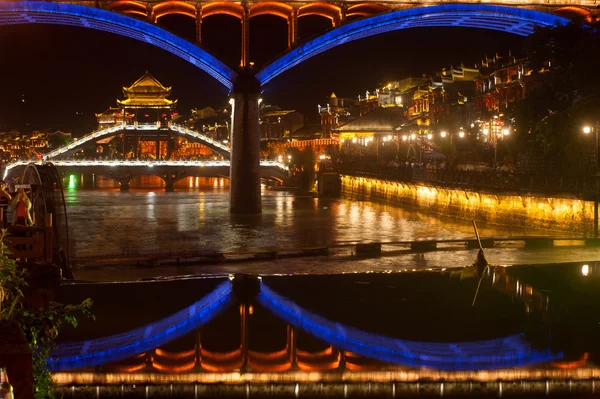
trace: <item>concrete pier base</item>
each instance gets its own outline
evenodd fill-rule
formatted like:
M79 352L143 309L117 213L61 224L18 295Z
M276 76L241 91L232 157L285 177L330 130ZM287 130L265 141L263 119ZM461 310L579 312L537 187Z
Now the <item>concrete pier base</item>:
M231 154L230 179L230 212L234 214L261 214L260 163L259 99L260 91L260 85L254 76L247 72L240 75L234 85L231 101L232 107Z

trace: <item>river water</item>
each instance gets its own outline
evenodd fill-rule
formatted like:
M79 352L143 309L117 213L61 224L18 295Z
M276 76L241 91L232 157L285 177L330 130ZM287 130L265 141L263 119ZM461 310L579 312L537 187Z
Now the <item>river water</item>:
M71 232L78 264L74 277L99 283L68 283L61 286L61 299L72 304L91 296L96 320L83 320L77 329L61 331L61 342L89 340L81 345L86 356L64 357L60 393L73 397L91 397L91 391L71 371L95 377L95 397L183 397L197 397L199 388L209 396L223 395L221 385L240 397L279 397L285 388L288 397L313 396L315 391L326 397L395 397L398 381L406 396L430 392L492 397L506 394L594 394L597 376L600 266L598 249L566 247L542 249L486 248L486 256L494 265L479 280L470 269L450 269L471 264L477 251L452 248L420 253L405 250L387 251L381 257L366 259L340 252L327 256L197 265L140 267L125 264L100 267L85 266L91 258L203 251L239 251L270 248L293 248L359 241L390 241L473 238L471 222L436 217L412 209L349 198L325 199L299 197L283 192L263 191L263 215L239 218L229 216L227 179L193 179L168 194L157 188L122 193L112 188L83 190L71 185L66 194ZM570 236L564 233L505 228L479 223L481 236ZM261 278L237 275L231 284L228 278L173 278L151 283L130 281L148 277L227 273L263 274ZM214 384L243 368L245 363L263 378L248 385ZM341 371L356 378L352 384L338 384ZM102 373L117 373L110 385L100 382ZM220 303L218 313L196 311ZM314 384L314 372L323 373L325 383ZM288 370L296 384L281 383ZM525 263L554 263L547 265L500 267ZM152 387L143 377L152 371ZM87 348L97 350L92 357Z
M473 238L473 229L470 221L435 217L425 213L392 205L348 198L336 199L320 199L309 197L298 197L286 192L263 191L263 214L258 216L234 217L228 213L228 179L191 178L177 185L176 192L167 193L162 190L159 182L152 189L135 189L125 194L113 188L81 189L75 184L67 185L65 192L69 219L72 254L79 264L85 264L88 258L173 254L196 252L232 252L257 249L285 249L338 244L353 241L400 241L434 239ZM204 266L200 269L180 268L176 270L155 268L151 270L127 267L116 268L120 271L77 271L76 277L104 280L123 278L132 279L157 275L168 275L186 273L253 272L260 273L289 272L343 272L361 270L389 270L404 267L441 267L464 266L474 258L475 251L459 250L393 256L372 260L349 260L345 257L322 257L316 262L303 259L255 262L251 265L247 264ZM576 251L565 249L527 251L515 249L490 249L487 256L497 263L532 263L597 259L599 251L594 249L580 249ZM478 223L481 236L520 236L527 235L570 236L564 233L518 229ZM153 182L141 182L151 186Z

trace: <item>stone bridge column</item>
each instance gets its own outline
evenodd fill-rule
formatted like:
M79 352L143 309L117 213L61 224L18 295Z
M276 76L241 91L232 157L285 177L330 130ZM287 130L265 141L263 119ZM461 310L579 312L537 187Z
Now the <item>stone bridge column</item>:
M133 177L134 176L128 176L126 177L113 177L119 184L120 188L119 186L121 192L128 192L130 188L130 182Z
M248 67L249 61L249 11L245 5L242 15L241 22L242 37L241 38L242 43L241 44L241 58L240 67L244 68Z
M198 43L201 43L202 35L202 5L198 4L196 8L196 39Z
M146 6L146 16L147 20L149 23L153 23L156 22L154 17L153 4L151 3L147 3Z
M288 48L291 48L295 46L298 40L298 9L293 9L288 19Z
M260 91L260 84L248 70L240 74L233 87L231 102L232 106L232 112L230 180L230 212L234 214L261 214L260 163L259 99Z
M172 173L167 173L167 174L164 179L165 183L165 191L168 192L174 192L174 185L177 179L176 178Z

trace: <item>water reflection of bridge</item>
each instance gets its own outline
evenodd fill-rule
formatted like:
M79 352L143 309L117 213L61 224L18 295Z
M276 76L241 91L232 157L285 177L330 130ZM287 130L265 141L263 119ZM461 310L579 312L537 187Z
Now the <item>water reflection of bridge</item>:
M289 390L297 395L300 389L320 391L323 396L339 391L340 396L354 389L373 389L373 393L399 394L404 391L414 393L415 387L401 384L422 383L422 388L438 392L476 389L483 384L495 392L511 389L509 380L534 378L540 390L544 389L545 379L570 378L567 370L554 368L547 363L560 358L561 354L535 349L519 334L477 341L459 342L416 342L363 331L352 326L332 321L283 297L264 283L259 284L237 277L232 283L222 282L216 285L212 292L190 306L161 320L114 336L61 345L58 350L55 377L62 386L99 385L115 394L127 384L176 384L175 391L190 397L214 388L209 387L216 383L232 384L223 388L247 393L251 389L264 395L270 389L275 393ZM517 368L542 364L541 368Z

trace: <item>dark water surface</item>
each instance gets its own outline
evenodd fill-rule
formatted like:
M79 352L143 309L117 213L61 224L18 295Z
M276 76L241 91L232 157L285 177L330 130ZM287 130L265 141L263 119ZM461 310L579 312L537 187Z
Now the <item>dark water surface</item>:
M227 179L194 179L195 188L166 193L158 189L121 193L115 190L80 190L72 188L66 191L71 237L75 244L76 258L119 255L155 254L200 251L212 251L229 252L248 249L287 248L327 245L352 241L399 241L425 239L449 239L473 237L471 222L433 217L416 211L378 203L345 199L320 199L294 196L288 193L263 191L263 215L244 217L232 217L228 211ZM564 233L536 231L483 225L479 228L482 236L509 236L536 235L569 236Z
M228 179L199 179L193 178L179 184L175 193L165 193L157 181L156 188L122 193L112 188L81 190L73 186L66 191L73 252L80 266L75 272L76 278L95 281L134 280L144 277L215 273L334 273L364 271L395 271L409 269L446 268L469 265L476 256L476 251L463 248L423 253L389 253L378 259L357 259L340 252L332 256L193 266L156 266L152 268L138 268L126 265L97 268L86 267L86 259L107 257L160 255L196 252L230 252L258 249L283 249L330 245L358 241L391 241L474 238L471 221L435 217L419 211L370 201L356 201L350 198L336 199L320 199L296 196L283 192L263 191L263 215L235 218L228 213ZM546 249L494 248L485 250L488 258L493 264L545 263L595 260L600 258L600 249L563 247ZM574 235L564 232L540 231L489 225L478 222L481 236L517 236L532 235L569 237ZM152 187L151 181L143 183Z
M494 267L485 273L476 301L472 304L478 281L468 269L462 269L392 273L363 273L302 276L265 276L260 281L260 294L253 290L253 283L238 285L230 302L202 325L178 333L179 326L172 324L161 344L146 348L136 335L150 336L164 320L179 311L189 312L190 306L205 298L218 287L229 284L228 278L194 279L144 283L69 285L62 288L62 300L73 303L91 295L95 300L96 321L84 320L76 330L65 330L60 336L62 342L84 339L95 339L119 333L116 345L139 344L140 354L102 361L103 355L97 355L94 368L82 367L70 370L97 373L120 373L110 378L125 382L125 390L135 389L128 381L146 381L145 373L153 373L152 384L169 386L173 380L180 395L194 398L194 380L208 390L206 382L228 377L246 366L246 372L263 375L254 384L252 397L278 397L271 389L284 389L289 373L300 381L302 396L347 396L341 391L328 394L308 393L318 381L333 390L344 372L356 396L387 397L432 393L423 390L429 383L438 393L443 382L448 396L470 396L516 394L592 394L600 355L600 265L569 263L530 266ZM119 385L103 385L100 396L114 396ZM406 355L389 358L389 352L378 349L387 345ZM234 385L223 387L221 394L239 396ZM370 392L372 379L383 392ZM407 391L401 394L388 384L397 384ZM114 297L131 299L115 304ZM98 346L86 345L88 353ZM78 388L76 396L86 395ZM152 388L157 396L160 388Z
M449 249L423 253L392 252L378 258L360 259L342 252L329 256L206 265L164 266L145 268L124 265L99 268L81 268L74 271L78 280L129 281L144 277L195 274L222 275L214 278L192 278L145 282L64 285L59 300L67 303L93 297L96 321L82 320L79 327L61 332L60 343L102 339L81 345L82 353L62 377L60 393L74 397L189 397L230 395L236 397L339 397L490 396L568 394L588 395L596 392L595 380L600 374L600 270L598 249L561 247L544 249L486 248L487 257L493 264L547 264L509 267L494 266L484 274L477 300L473 303L479 280L467 266L475 258L476 250ZM239 218L229 216L226 180L204 179L174 193L144 190L122 193L112 190L71 190L66 193L71 231L78 259L108 256L160 254L199 251L240 251L248 249L293 248L359 241L392 241L473 238L471 222L432 217L422 212L373 202L338 199L299 198L286 193L264 191L262 216ZM515 229L479 224L481 236L573 236L563 233ZM218 312L197 320L195 315L221 287L232 287ZM240 280L240 273L263 274L262 279ZM245 379L254 372L262 375L260 381ZM133 353L116 356L121 345ZM231 284L225 273L238 274ZM103 383L106 373L113 373L109 383ZM77 363L92 357L95 364ZM160 337L156 344L151 339L155 333Z

